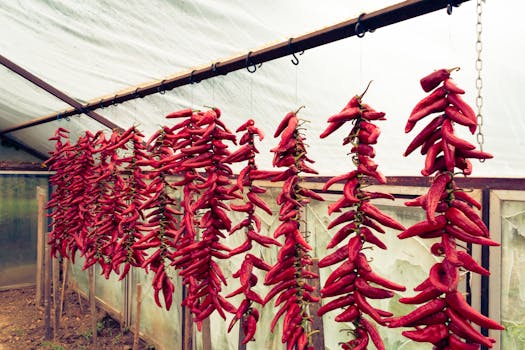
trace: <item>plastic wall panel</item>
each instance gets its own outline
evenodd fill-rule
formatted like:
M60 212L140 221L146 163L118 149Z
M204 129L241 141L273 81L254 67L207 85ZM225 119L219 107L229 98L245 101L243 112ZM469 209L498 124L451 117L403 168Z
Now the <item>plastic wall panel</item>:
M20 284L35 283L36 275L37 206L36 191L37 186L47 187L47 177L34 175L14 175L0 174L0 244L1 248L0 253L0 288Z
M161 308L154 302L154 292L151 283L154 276L152 272L146 273L144 269L130 269L131 278L129 306L131 315L131 326L133 330L136 320L136 283L142 283L142 300L140 322L140 332L146 336L146 341L150 341L155 345L158 350L171 349L180 349L182 342L182 331L181 294L181 284L173 270L167 271L175 285L175 291L171 308L168 312L164 306L164 300L161 291L160 298L163 308Z
M102 273L102 269L100 265L96 265L95 272L95 292L96 296L109 306L121 317L124 315L127 301L125 299L125 289L126 285L122 281L118 281L119 276L115 274L111 274L107 280Z
M378 236L388 247L387 252L375 247L365 251L375 272L407 287L407 292L396 292L394 298L385 300L369 301L372 305L399 315L405 314L411 311L414 307L397 303L399 297L413 295L412 289L427 277L429 268L436 261L429 253L429 247L434 242L430 240L408 239L401 241L395 236L400 232L385 227L386 233ZM340 197L333 195L328 195L325 202L313 202L306 208L308 229L315 238L315 255L321 258L335 251L337 247L329 250L325 248L331 238L341 226L326 230L327 225L338 215L328 216L327 206ZM324 336L326 349L339 349L338 342L350 340L351 336L345 335L345 330L351 328L351 323L339 323L334 320L338 313L333 311L323 315ZM390 215L407 227L424 219L424 213L421 209L402 207L402 200L387 204L377 205L384 213ZM390 330L380 326L379 330L383 338L387 349L402 349L406 350L431 349L430 345L415 343L401 336L399 330ZM320 272L321 286L331 272L339 265L333 265L333 267L322 268Z
M520 201L504 200L501 206L501 281L501 322L507 329L502 332L501 349L517 350L525 348L525 201Z

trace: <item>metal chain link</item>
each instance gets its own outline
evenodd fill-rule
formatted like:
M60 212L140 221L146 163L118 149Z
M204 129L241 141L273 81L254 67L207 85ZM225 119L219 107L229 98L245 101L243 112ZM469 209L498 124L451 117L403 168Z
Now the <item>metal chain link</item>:
M483 147L485 139L484 134L482 131L483 121L482 109L483 105L483 100L482 91L483 85L482 74L483 62L481 57L483 46L481 38L482 32L482 2L485 0L477 0L477 4L476 8L477 18L476 28L477 36L475 47L477 53L477 57L475 63L475 67L477 74L475 84L477 91L476 101L475 101L477 108L477 116L478 131L476 137L478 143L481 151L483 151ZM480 162L484 162L484 159L480 159Z

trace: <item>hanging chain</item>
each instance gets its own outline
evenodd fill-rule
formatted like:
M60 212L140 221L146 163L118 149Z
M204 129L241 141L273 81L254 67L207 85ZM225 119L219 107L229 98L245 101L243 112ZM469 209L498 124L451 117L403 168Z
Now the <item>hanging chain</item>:
M478 131L476 137L478 143L481 151L483 151L483 147L485 139L482 130L483 122L484 122L482 114L483 100L482 92L483 82L481 72L482 74L483 62L481 56L483 47L481 38L482 32L482 2L485 0L477 0L476 12L477 14L477 21L476 26L477 38L475 48L476 48L477 56L475 64L477 75L475 82L477 93L476 99L477 113L476 118L477 116ZM480 162L484 162L484 159L481 159Z

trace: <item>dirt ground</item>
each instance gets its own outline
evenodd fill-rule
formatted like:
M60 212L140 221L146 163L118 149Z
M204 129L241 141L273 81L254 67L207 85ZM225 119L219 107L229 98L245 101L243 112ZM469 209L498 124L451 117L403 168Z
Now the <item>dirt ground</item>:
M66 294L65 311L62 317L57 337L53 340L45 340L44 312L43 308L38 308L35 304L35 287L0 291L0 350L29 350L33 349L54 350L82 350L93 349L132 350L133 335L130 331L120 329L120 325L102 310L97 310L98 341L96 346L92 345L91 321L86 300L82 300L82 311L81 313L77 294L68 289ZM155 349L141 341L139 350Z

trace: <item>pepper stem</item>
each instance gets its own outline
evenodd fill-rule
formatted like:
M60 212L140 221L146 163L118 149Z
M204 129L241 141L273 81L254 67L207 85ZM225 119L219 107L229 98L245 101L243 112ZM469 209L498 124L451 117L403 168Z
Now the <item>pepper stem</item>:
M370 86L373 81L374 80L370 80L365 90L359 95L359 99L363 99L362 98L366 93L368 90Z
M447 72L451 73L455 71L459 71L460 69L460 67L456 66L458 67L454 67L446 70L449 71Z
M300 106L294 113L295 114L297 114L301 109L306 108L304 105Z

